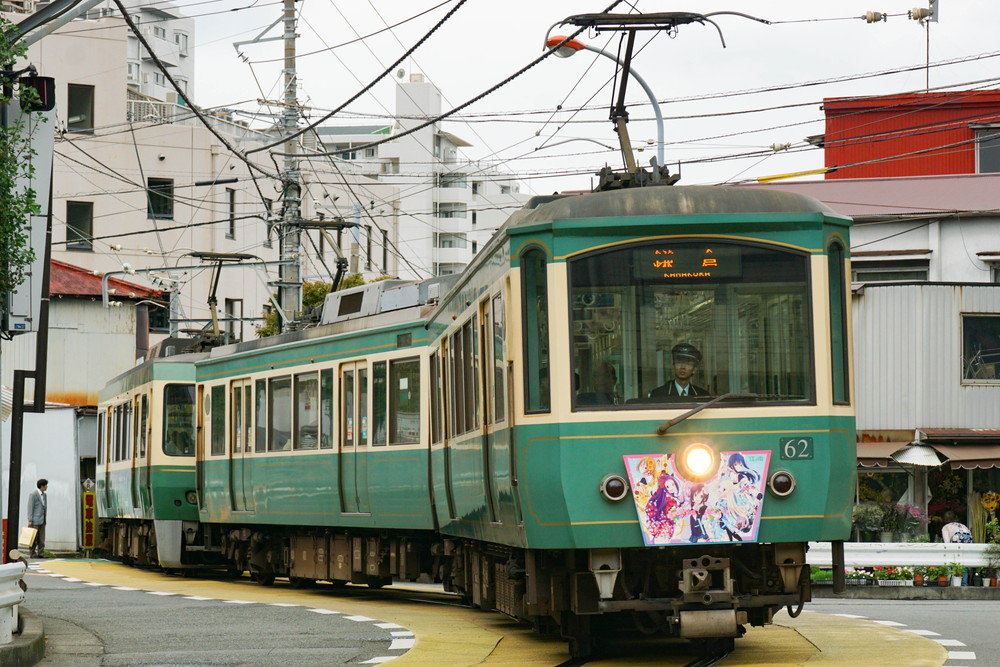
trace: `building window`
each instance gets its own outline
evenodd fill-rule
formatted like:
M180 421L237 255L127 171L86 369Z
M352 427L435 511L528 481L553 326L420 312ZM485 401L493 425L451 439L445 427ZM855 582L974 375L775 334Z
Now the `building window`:
M382 168L383 173L389 175L394 175L399 173L399 162L398 158L392 158L388 161L383 163Z
M66 248L73 250L92 250L93 222L93 202L66 201Z
M72 131L92 131L94 127L94 110L95 90L93 85L68 84L67 93L67 130Z
M388 268L388 233L386 230L382 230L382 269L383 273L387 272Z
M162 72L157 71L153 73L153 79L155 84L159 86L166 86L166 78Z
M147 214L149 218L158 219L173 219L174 215L173 184L173 179L159 178L152 178L147 178Z
M881 283L927 281L929 273L929 259L905 259L899 260L852 261L852 282L859 283Z
M378 148L374 147L364 149L363 154L364 157L377 157L377 149Z
M1000 314L980 315L963 315L962 320L963 350L962 357L963 381L985 381L989 383L1000 381Z
M127 62L127 78L128 82L134 83L138 83L140 80L140 64L136 62Z
M467 238L465 234L459 233L435 233L435 247L440 248L467 248Z
M472 241L471 244L471 250L472 254L476 254L478 249L478 244L476 241Z
M467 206L463 203L436 203L435 208L435 213L437 217L446 218L466 218L467 212Z
M180 54L183 55L188 55L188 50L189 38L187 34L180 32L174 32L174 42L178 45Z
M471 185L472 193L474 195L480 194L480 190L482 183L478 181L473 181Z
M186 79L179 77L175 77L175 81L182 94L187 94L188 90L188 83Z
M434 263L434 275L439 276L450 275L463 272L466 264L458 263Z
M154 37L161 39L166 39L166 31L164 27L160 26L153 26L152 30Z
M236 221L236 190L232 188L226 188L226 193L228 217L228 224L226 237L230 239L235 239Z
M478 211L475 210L471 211L471 223L474 227L477 223L477 212Z
M372 229L370 225L366 225L366 250L365 271L371 271L373 263L372 260Z
M229 343L241 341L243 337L243 300L226 298L224 301L224 307L225 329L227 333Z
M1000 172L1000 127L994 127L987 129L983 129L976 132L977 161L978 173L995 173Z
M501 185L500 190L501 194L510 194L516 192L516 187L509 185Z
M468 182L466 174L462 173L445 173L437 175L437 186L441 188L464 188L468 187Z

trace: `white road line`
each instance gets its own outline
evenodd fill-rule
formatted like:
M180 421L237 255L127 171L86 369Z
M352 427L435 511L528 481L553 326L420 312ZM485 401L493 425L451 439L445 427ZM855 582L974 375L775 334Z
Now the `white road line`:
M376 620L374 619L359 615L352 616L346 616L343 618L357 622L368 622Z
M859 615L843 613L839 613L830 615L836 616L855 619L865 619L868 617Z
M83 580L76 578L68 577L64 577L64 581L69 582L80 582Z
M280 603L268 603L269 606L284 607L297 607L302 606L294 603L284 603L278 602Z
M65 575L50 573L49 576L55 578L65 578Z
M147 594L159 596L173 596L177 594L175 593L170 592L154 591L146 591Z
M113 587L114 590L129 591L134 591L139 590L138 588L121 586L117 586L119 587Z
M94 582L84 582L84 584L88 586L99 587L106 586L106 584Z
M943 646L950 647L963 647L968 645L958 640L950 639L931 639Z
M976 653L972 651L948 651L948 660L976 660Z
M906 631L922 636L929 637L933 637L940 636L940 633L935 632L927 630L915 629L910 629L908 627Z
M874 620L872 622L891 627L906 627L906 624L894 621L882 620Z
M201 601L213 600L215 599L210 597L196 596L184 596L184 599L194 600Z
M404 629L404 626L395 623L391 623L385 622L387 623L376 623L375 626L384 629Z
M224 603L235 604L255 604L255 602L253 601L239 600L223 600Z
M359 664L379 664L384 663L390 661L394 659L399 656L383 656L379 657L375 657L369 660L365 661Z
M393 639L389 647L389 650L410 650L415 644L415 638L396 638L398 639Z
M333 614L340 614L341 612L324 609L314 608L312 609L308 609L306 610L314 613L328 615Z
M389 633L393 637L410 637L414 636L414 633L410 631L393 631Z

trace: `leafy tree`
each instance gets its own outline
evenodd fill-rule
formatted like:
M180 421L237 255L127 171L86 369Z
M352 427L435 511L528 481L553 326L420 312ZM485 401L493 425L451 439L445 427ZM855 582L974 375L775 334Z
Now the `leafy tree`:
M303 311L307 311L312 307L321 306L332 287L331 283L320 281L305 281L302 286ZM264 325L255 330L259 338L276 335L280 332L279 319L276 311L272 310L264 315ZM363 285L367 282L361 273L346 275L341 281L337 291ZM388 279L389 275L372 280L374 281Z
M26 270L34 260L35 254L30 245L27 225L31 216L40 212L35 191L23 186L35 174L31 159L34 155L26 115L21 115L14 119L8 114L8 127L0 128L0 215L0 296L14 289L24 280ZM0 67L23 60L27 50L21 42L13 43L9 36L14 27L10 22L0 18ZM31 88L14 86L8 75L0 75L0 84L7 84L11 87L0 85L0 105L7 105L17 101L31 102L37 99L37 92Z

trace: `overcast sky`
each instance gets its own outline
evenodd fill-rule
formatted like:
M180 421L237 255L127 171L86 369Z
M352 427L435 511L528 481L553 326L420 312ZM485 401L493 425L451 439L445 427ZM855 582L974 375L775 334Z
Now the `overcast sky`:
M673 39L661 33L638 54L634 64L661 101L800 83L922 64L925 57L925 29L902 15L871 26L860 19L766 25L731 16L717 17L729 48L722 49L717 32L709 26L684 25ZM664 104L668 164L737 153L780 143L800 144L805 137L823 132L821 98L922 90L926 73L920 71L762 93ZM548 26L572 14L601 11L611 0L490 1L470 0L407 63L406 72L420 72L439 86L450 103L461 104L538 56ZM590 186L590 175L536 178L541 172L588 171L607 163L620 167L620 157L592 143L576 141L533 151L552 133L548 143L583 136L611 144L615 141L605 107L575 115L576 122L559 127L570 114L540 115L512 116L478 124L447 120L445 128L475 144L466 150L467 158L507 159L530 152L530 158L507 161L502 167L525 177L524 183L537 193ZM250 38L281 15L281 2L258 0L252 9L196 18L197 61L195 103L206 107L250 100L243 108L258 111L259 83L268 99L280 98L280 62L249 65L238 58L231 42ZM337 106L376 75L423 34L455 3L451 2L418 19L357 44L299 58L300 100L320 108ZM482 114L581 106L611 78L613 62L584 51L569 59L550 58L465 112ZM431 8L442 0L306 0L301 3L298 50L305 53L351 40ZM821 3L790 0L693 1L686 3L639 0L633 3L644 12L737 10L774 21L853 17L872 9L895 14L926 5L926 0ZM942 0L941 22L931 24L931 62L1000 50L995 30L1000 24L1000 4L994 0ZM683 184L711 183L822 167L821 150L683 166ZM1000 76L1000 56L930 69L931 88ZM381 115L394 108L394 83L388 79L348 110ZM655 130L649 105L632 108L632 142L655 139ZM241 47L251 62L281 57L280 40ZM247 0L226 0L187 8L189 15L250 5ZM791 109L683 120L668 117L725 113L800 103ZM615 51L617 37L584 33L581 40ZM590 104L609 104L610 85L595 96ZM630 84L628 101L646 101L640 88ZM330 123L370 122L347 117ZM643 162L653 156L652 148L638 155ZM1000 88L991 82L964 86ZM573 27L554 30L553 34L567 34ZM625 2L615 11L629 11Z

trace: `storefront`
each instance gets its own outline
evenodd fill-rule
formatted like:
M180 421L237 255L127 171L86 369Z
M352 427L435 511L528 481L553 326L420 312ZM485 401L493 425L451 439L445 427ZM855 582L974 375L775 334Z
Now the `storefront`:
M985 524L990 516L991 495L983 502L984 495L1000 491L1000 431L967 429L926 429L921 432L920 449L911 447L912 441L892 440L875 440L879 436L864 435L858 445L858 477L854 540L869 541L939 541L947 512L953 512L958 520L969 527L976 542L986 542Z

